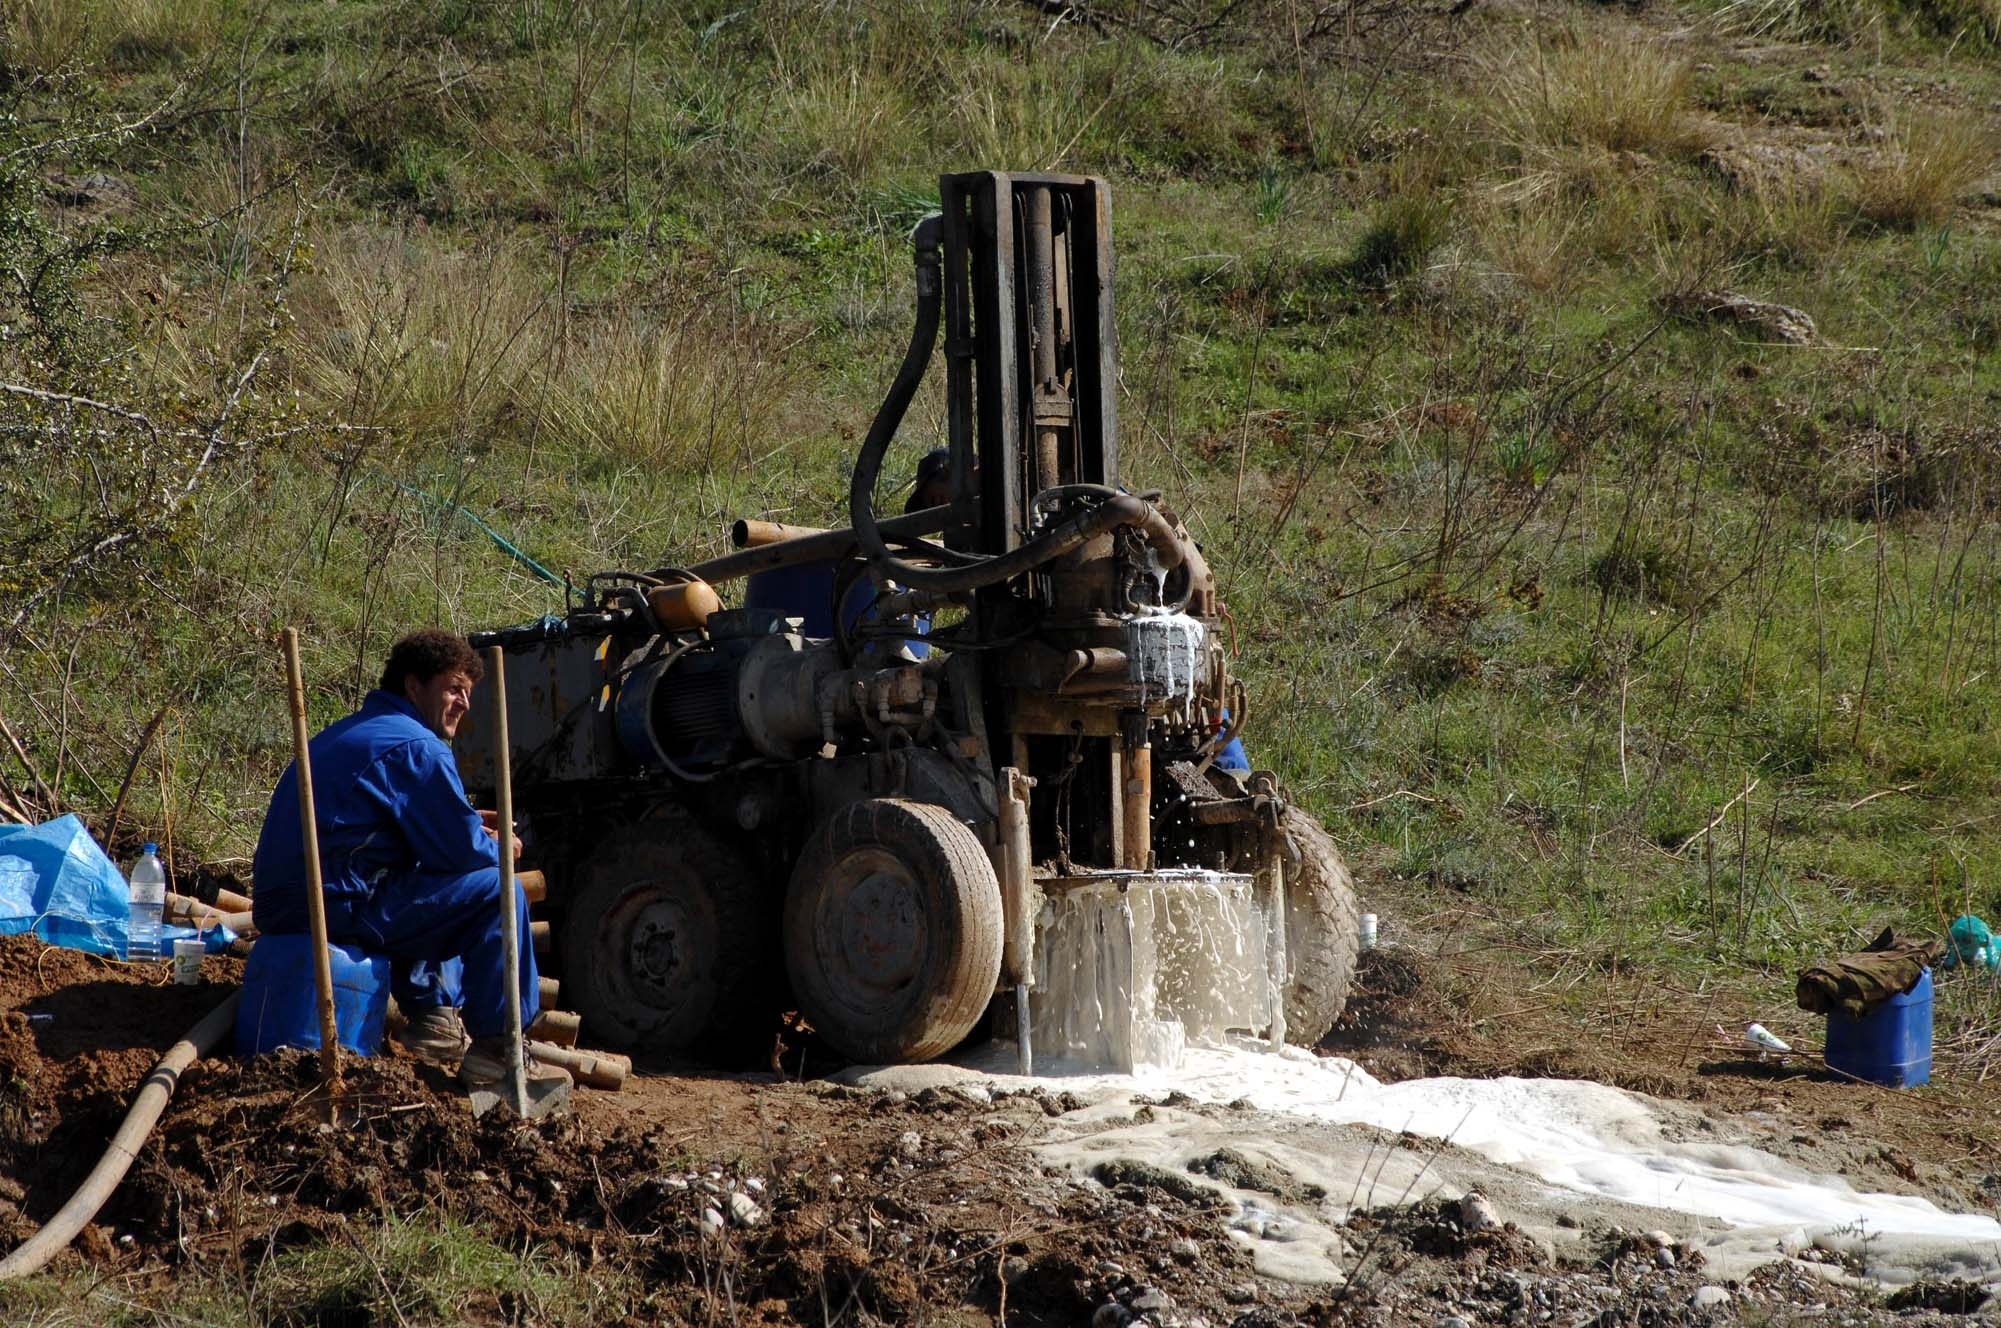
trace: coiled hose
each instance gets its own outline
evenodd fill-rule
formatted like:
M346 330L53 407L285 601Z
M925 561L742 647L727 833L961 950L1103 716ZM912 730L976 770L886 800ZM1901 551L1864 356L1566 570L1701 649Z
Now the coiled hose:
M166 1052L142 1085L120 1127L92 1172L67 1202L39 1231L0 1263L0 1281L20 1278L37 1272L66 1247L103 1206L131 1166L139 1150L161 1116L176 1087L181 1073L199 1057L208 1053L233 1029L241 991L233 994L203 1018Z
M1188 549L1163 515L1149 503L1106 486L1077 484L1050 491L1053 496L1099 500L1096 505L1070 516L1018 548L956 567L925 567L895 556L887 545L874 512L873 494L885 455L923 377L935 345L940 313L942 281L942 218L934 215L921 222L913 234L917 301L916 318L907 352L858 455L849 494L850 518L859 547L874 571L908 588L952 595L1004 582L1038 568L1118 526L1141 528L1163 571L1172 571L1186 560Z

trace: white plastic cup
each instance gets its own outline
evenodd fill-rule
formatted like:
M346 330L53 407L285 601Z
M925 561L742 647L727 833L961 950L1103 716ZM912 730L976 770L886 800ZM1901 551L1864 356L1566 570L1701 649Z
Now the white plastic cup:
M201 963L206 947L200 938L188 939L176 939L173 943L172 959L174 980L178 985L199 985L201 981Z
M1378 943L1378 916L1374 913L1362 913L1360 917L1360 948L1364 950L1374 950Z

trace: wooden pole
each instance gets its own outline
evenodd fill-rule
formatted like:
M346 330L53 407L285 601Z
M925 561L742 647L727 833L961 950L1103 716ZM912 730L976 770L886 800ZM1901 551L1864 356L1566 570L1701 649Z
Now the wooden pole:
M338 1032L335 1014L330 959L309 750L309 736L297 630L288 626L282 631L293 732L307 889L309 927L314 946L315 979L320 1032L320 1065L322 1086L327 1090L329 1112L342 1090Z
M504 956L504 985L507 1041L505 1089L517 1119L527 1118L527 1091L523 1047L519 973L520 939L517 915L510 758L503 648L497 645L486 650L487 678L494 701L494 738L497 820L497 838L499 842L501 931Z

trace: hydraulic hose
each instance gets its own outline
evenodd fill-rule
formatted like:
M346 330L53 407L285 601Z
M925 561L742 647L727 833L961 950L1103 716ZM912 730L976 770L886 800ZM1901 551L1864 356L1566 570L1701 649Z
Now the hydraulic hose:
M940 315L942 218L933 215L920 223L913 235L917 300L915 324L906 354L860 451L852 478L849 498L850 516L857 544L873 570L910 589L952 595L1000 583L1040 567L1118 526L1142 528L1164 571L1184 562L1186 548L1164 516L1144 500L1105 486L1076 484L1045 491L1050 496L1101 499L1095 506L1074 514L1014 550L958 567L940 568L920 566L891 553L874 512L873 495L885 454L908 409L934 350Z
M138 1151L158 1121L174 1091L180 1074L194 1061L214 1048L233 1029L241 991L233 994L203 1018L166 1052L142 1085L120 1127L92 1172L69 1200L38 1232L0 1263L0 1281L20 1278L38 1271L67 1246L103 1206L135 1160Z

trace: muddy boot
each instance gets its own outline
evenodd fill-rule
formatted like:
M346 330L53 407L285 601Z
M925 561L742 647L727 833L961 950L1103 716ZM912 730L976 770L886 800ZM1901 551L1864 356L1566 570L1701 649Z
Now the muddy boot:
M408 1019L407 1026L392 1036L404 1049L419 1059L449 1067L458 1064L466 1052L471 1040L465 1030L458 1010L450 1006L422 1007Z
M503 1035L473 1040L460 1065L459 1081L467 1090L496 1087L503 1082L507 1074L507 1037ZM563 1068L540 1061L524 1046L522 1050L523 1066L531 1091L537 1083L547 1081L571 1082L571 1076Z

